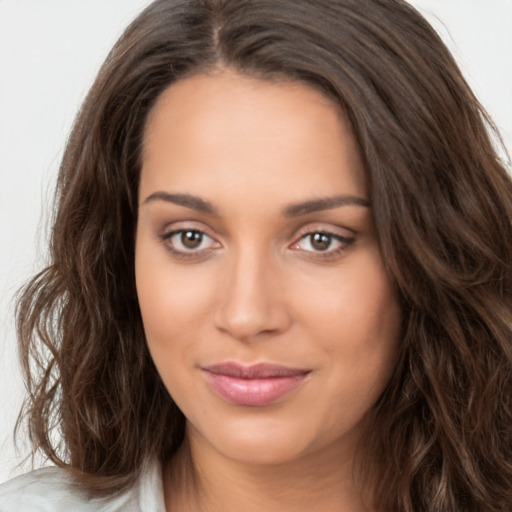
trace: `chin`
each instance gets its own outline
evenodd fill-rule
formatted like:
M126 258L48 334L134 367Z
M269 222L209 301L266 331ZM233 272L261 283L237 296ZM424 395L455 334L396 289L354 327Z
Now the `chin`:
M267 435L261 435L250 438L242 437L234 438L231 436L227 442L216 447L217 451L227 458L241 464L257 466L272 465L279 465L289 463L301 458L306 450L306 447L299 445L291 439L285 440L280 437L274 437Z
M193 427L188 426L188 437L193 442L206 443L216 453L226 458L241 464L260 465L277 465L289 463L321 451L338 442L317 431L315 426L300 424L295 416L287 421L269 418L245 418L245 420L234 421L230 424L223 423L212 429L212 425L204 432L198 431Z

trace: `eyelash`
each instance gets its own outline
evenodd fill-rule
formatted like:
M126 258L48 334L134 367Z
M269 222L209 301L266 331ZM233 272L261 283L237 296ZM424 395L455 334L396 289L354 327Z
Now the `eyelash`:
M206 257L208 252L213 248L220 247L220 244L202 230L194 228L182 228L158 235L161 241L172 256L178 259L198 259L202 257ZM317 250L304 250L303 252L317 259L330 260L335 259L343 253L356 239L352 237L347 237L331 232L324 230L310 230L300 235L298 240L290 245L290 249L300 251L299 244L310 236L310 245L312 236L319 235L324 236L329 238L329 246L333 240L339 242L339 246L333 249L326 249L325 251ZM201 244L203 243L205 237L210 238L216 246L197 250L180 250L175 248L171 242L173 237L179 235L183 236L186 233L191 233L198 234L203 237Z
M331 245L333 240L339 242L339 246L333 249L327 249L323 251L319 250L303 251L313 257L322 259L327 261L330 260L335 259L341 255L356 239L352 237L347 237L325 230L309 230L299 237L298 241L293 243L291 247L294 250L301 250L297 245L304 240L310 239L310 244L311 246L313 236L318 235L324 236L329 238L329 245Z
M220 247L220 243L216 242L203 231L195 228L181 228L163 234L159 236L164 246L172 255L174 257L178 259L186 259L197 258L201 255L206 255L205 251L209 249L191 250L179 250L172 246L172 238L177 235L183 236L186 233L192 233L201 235L204 240L204 237L210 238L216 245Z

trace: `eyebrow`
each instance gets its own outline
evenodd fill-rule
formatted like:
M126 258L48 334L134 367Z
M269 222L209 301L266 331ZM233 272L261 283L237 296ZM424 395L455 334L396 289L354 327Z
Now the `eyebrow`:
M294 217L347 205L358 206L369 208L371 203L366 199L360 197L349 195L340 195L336 196L316 199L289 205L282 210L285 217ZM162 191L158 191L151 194L144 200L142 204L147 204L156 201L163 201L186 207L201 212L211 214L218 214L217 210L210 202L199 197L184 193L170 193Z
M283 213L285 217L293 217L308 214L314 212L336 208L341 206L352 205L370 208L370 202L366 199L360 197L349 195L339 195L331 197L321 198L300 203L292 204L284 208Z
M212 214L217 214L217 209L209 202L201 198L189 194L181 193L169 193L162 191L158 191L149 195L142 204L147 204L151 202L160 200L189 208L200 212Z

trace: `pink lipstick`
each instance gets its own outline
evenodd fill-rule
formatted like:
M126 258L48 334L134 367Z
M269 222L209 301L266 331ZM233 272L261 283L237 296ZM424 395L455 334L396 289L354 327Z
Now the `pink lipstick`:
M307 377L311 370L298 369L279 365L262 363L250 366L244 366L237 363L228 362L202 368L209 383L217 394L230 403L247 406L263 406L268 405L283 397L298 387Z

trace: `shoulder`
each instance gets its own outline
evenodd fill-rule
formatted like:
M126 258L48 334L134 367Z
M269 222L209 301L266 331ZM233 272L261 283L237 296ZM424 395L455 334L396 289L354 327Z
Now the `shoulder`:
M86 493L80 491L66 471L55 467L40 469L12 479L0 486L0 512L24 512L28 511L39 512L58 512L66 510L74 510L82 512L95 510L88 506L88 501Z
M159 505L163 503L163 495L156 468L149 468L141 475L141 480L137 486L118 496L100 499L95 498L79 487L67 471L54 467L36 470L8 481L0 485L0 512L146 512L152 509L156 512L163 510ZM151 501L150 508L145 505Z

